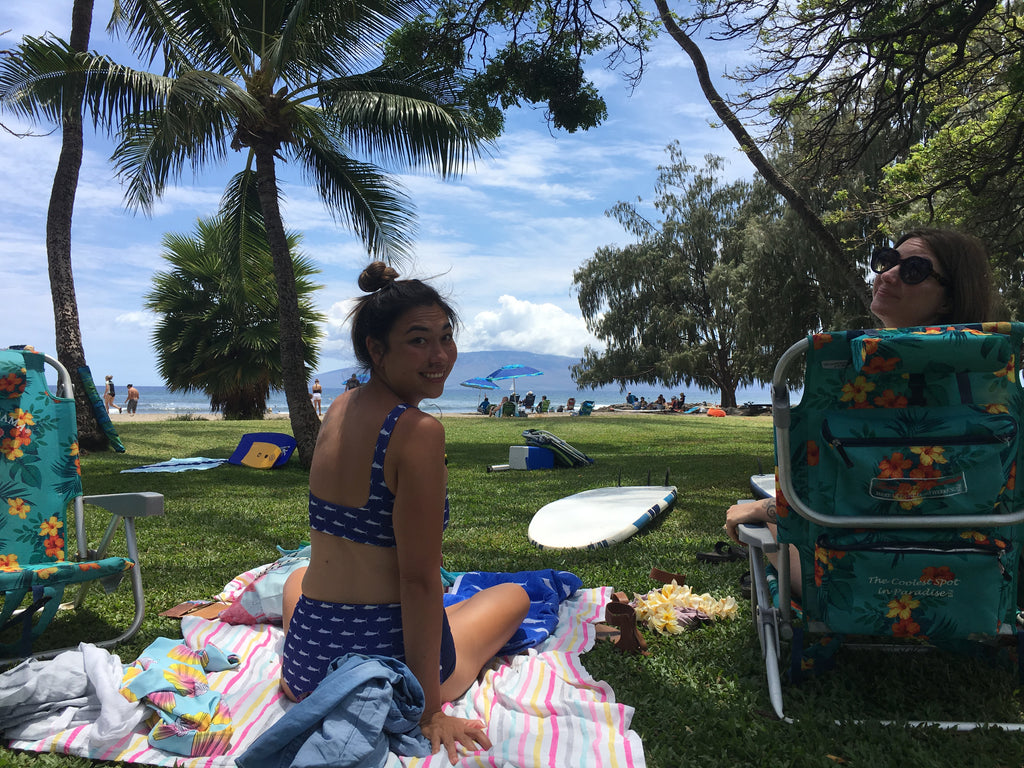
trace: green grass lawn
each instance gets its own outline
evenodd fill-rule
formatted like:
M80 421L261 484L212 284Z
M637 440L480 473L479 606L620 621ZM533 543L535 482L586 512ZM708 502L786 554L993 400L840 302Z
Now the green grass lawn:
M578 574L586 586L612 586L633 595L656 587L647 574L652 566L683 573L694 590L739 597L744 563L702 564L693 557L723 538L723 511L738 498L749 497L748 476L773 467L770 419L595 415L590 418L446 418L450 478L451 524L446 534L444 565L449 571L563 569ZM784 688L786 707L795 724L778 723L771 717L759 647L746 603L737 620L717 622L695 632L668 637L645 630L650 656L623 657L604 642L582 658L589 672L613 685L618 700L635 708L632 726L642 737L648 765L654 768L685 766L1014 766L1024 764L1024 735L989 731L963 733L834 722L839 717L939 718L1015 720L1022 717L1014 668L941 653L918 655L843 652L838 670L798 687ZM165 494L166 516L140 521L138 535L149 609L140 634L114 651L129 662L157 636L180 637L179 624L156 613L185 599L210 597L241 571L278 558L277 545L293 549L306 537L307 478L295 458L281 470L261 471L228 465L209 471L174 474L118 474L121 469L180 456L228 457L245 432L288 429L287 422L121 422L117 425L128 452L88 455L82 461L86 494L149 490ZM528 542L527 528L533 513L546 503L578 491L608 485L661 484L667 474L680 491L676 505L631 540L601 551L540 551ZM509 446L525 444L520 433L526 427L551 430L596 460L582 469L487 473L487 465L506 462ZM77 643L82 622L130 621L131 593L125 583L111 602L92 595L85 617L59 620L57 644ZM88 766L88 760L0 751L0 765Z

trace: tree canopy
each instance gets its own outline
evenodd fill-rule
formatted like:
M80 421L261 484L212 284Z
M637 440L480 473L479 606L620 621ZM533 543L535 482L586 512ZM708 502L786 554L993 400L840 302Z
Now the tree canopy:
M709 154L702 169L688 164L677 144L668 146L669 164L660 167L653 205L661 218L651 221L637 204L620 202L608 211L637 241L625 246L604 246L573 274L587 327L607 345L603 352L588 348L573 375L579 385L646 383L674 387L677 383L721 390L721 404L735 407L737 387L768 378L781 349L821 322L819 292L799 261L784 253L787 223L778 196L762 182L721 181L722 159ZM776 311L781 304L792 311Z

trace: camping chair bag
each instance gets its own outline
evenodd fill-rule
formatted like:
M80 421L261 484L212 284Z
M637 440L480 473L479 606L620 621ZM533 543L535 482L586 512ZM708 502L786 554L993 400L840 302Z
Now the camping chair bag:
M1016 585L1022 533L1020 525L999 525L998 517L1017 511L1023 504L1014 484L1021 451L1020 419L1024 402L1016 374L1017 354L1024 339L1022 324L987 324L813 334L808 343L805 390L790 416L788 469L794 489L807 507L833 516L926 517L996 515L996 522L976 526L912 528L846 528L821 525L793 512L780 489L778 496L779 540L796 545L801 561L804 612L834 632L940 640L965 638L972 633L992 634L1016 617Z
M0 652L14 654L13 659L30 655L31 642L45 630L61 605L66 585L99 582L109 594L129 572L136 603L135 621L128 631L113 640L97 641L96 645L109 645L127 638L141 623L144 604L137 568L133 517L163 514L163 496L150 493L114 494L83 499L74 400L67 371L58 362L28 348L0 349L0 497L6 504L0 522L0 628L22 627L19 640L0 645ZM114 512L105 539L97 550L88 549L84 537L83 500ZM106 556L106 551L119 520L125 521L129 557ZM54 366L59 374L58 391L66 396L55 396L49 391L44 374L44 362ZM75 550L67 521L69 506L74 509ZM27 598L32 603L19 612ZM85 596L80 592L76 607Z

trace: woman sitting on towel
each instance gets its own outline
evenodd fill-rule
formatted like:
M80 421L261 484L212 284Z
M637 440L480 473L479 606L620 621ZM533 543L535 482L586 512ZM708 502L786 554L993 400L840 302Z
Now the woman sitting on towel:
M458 355L453 333L457 320L454 310L433 288L418 280L399 280L394 269L377 260L358 277L363 296L351 314L353 347L358 362L370 372L369 382L338 397L326 412L316 445L309 477L310 565L291 574L284 590L282 690L295 701L312 693L334 659L348 653L389 656L405 662L422 686L426 700L420 727L436 752L442 744L454 764L458 746L491 748L482 722L447 716L440 707L464 693L495 654L519 628L529 609L529 597L519 585L503 583L448 608L443 607L441 573L442 532L449 519L444 428L438 420L416 408L421 400L439 398Z
M952 230L920 228L905 233L897 242L895 248L878 248L873 252L870 266L875 275L872 287L871 311L886 328L982 322L990 319L992 291L989 263L984 246L977 239ZM733 505L727 510L725 530L732 539L739 542L737 527L743 523L767 523L775 534L776 504L774 497L756 502ZM794 595L801 595L801 579L799 558L791 548L791 587Z

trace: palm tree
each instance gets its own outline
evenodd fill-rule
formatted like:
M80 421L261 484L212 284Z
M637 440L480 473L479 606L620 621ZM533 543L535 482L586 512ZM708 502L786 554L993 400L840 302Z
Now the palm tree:
M53 180L46 221L46 245L49 277L55 324L55 340L57 357L73 376L76 405L77 431L80 445L87 450L101 450L109 447L109 440L97 422L91 405L86 396L78 370L86 364L80 326L71 259L71 233L73 212L84 147L82 110L72 97L61 117L62 129L62 146ZM73 5L70 49L82 53L88 49L93 13L93 0L75 0Z
M229 149L245 153L245 167L255 180L273 260L278 300L284 387L301 462L309 466L320 422L308 398L304 348L297 297L279 201L277 162L285 159L298 165L332 212L351 226L372 255L394 260L406 255L411 243L412 204L383 167L426 168L447 177L460 171L488 137L460 104L457 86L427 69L411 72L377 64L385 37L416 9L406 0L120 0L111 23L143 58L164 57L165 76L122 67L101 56L74 56L53 41L26 38L21 47L28 54L0 64L0 102L27 115L51 114L58 108L68 83L80 83L93 118L109 125L123 117L114 161L127 186L128 206L148 211L169 181L179 178L186 162L198 169L225 159Z
M146 307L161 316L152 337L161 375L171 391L203 391L210 399L212 412L222 411L226 419L263 419L270 389L283 386L276 293L272 261L257 200L244 207L246 227L244 233L235 226L237 218L199 219L194 235L168 234L163 238L164 255L173 269L154 275L154 288L146 297ZM309 260L295 253L300 237L294 233L287 236L298 300L305 353L304 366L314 368L317 364L318 325L325 318L313 308L311 296L318 287L308 279L318 272Z

